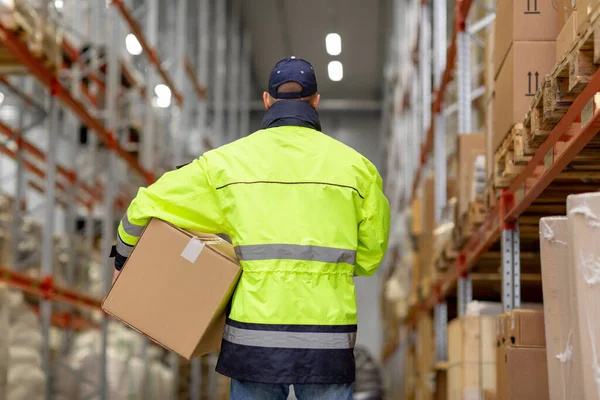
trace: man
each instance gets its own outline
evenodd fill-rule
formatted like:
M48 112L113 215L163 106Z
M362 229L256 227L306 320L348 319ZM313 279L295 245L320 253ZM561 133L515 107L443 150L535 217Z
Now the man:
M209 152L182 168L167 173L151 186L140 191L129 207L118 229L116 267L119 271L151 216L160 218L184 229L227 234L235 247L243 272L232 299L230 312L223 338L217 371L232 378L231 399L286 399L292 384L298 399L352 399L351 385L355 378L353 349L356 337L356 304L353 275L372 276L384 256L388 238L390 213L388 203L382 192L382 181L374 165L357 152L322 133L317 112L320 97L313 67L306 61L292 57L279 61L270 75L268 91L263 94L265 113L261 129L247 137Z

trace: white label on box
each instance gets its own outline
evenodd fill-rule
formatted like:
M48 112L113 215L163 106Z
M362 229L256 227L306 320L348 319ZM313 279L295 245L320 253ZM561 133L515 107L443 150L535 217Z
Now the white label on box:
M192 237L182 252L181 256L190 262L195 263L201 252L205 246L205 245L202 241L195 237Z

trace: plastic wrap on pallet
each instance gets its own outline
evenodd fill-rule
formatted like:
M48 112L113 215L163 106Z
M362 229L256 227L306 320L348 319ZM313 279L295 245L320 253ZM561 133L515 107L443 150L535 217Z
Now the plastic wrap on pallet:
M483 197L485 193L486 183L486 155L478 155L475 160L473 167L473 179L471 188L470 201L474 201L476 198Z
M572 287L571 268L569 268L569 256L568 221L567 217L545 217L540 220L540 252L542 268L542 278L544 302L544 315L547 355L548 376L550 400L567 400L584 398L579 360L579 337L576 316L577 309L575 302L576 296Z
M600 398L600 326L600 314L597 306L600 302L600 248L598 244L600 240L600 192L568 196L567 202L568 230L569 252L569 257L574 285L573 286L576 305L577 337L580 349L574 348L575 363L579 364L583 379L584 395L586 399Z
M163 350L153 345L148 346L148 365L143 359L144 340L142 335L118 323L110 323L109 327L107 356L108 368L108 398L121 399L141 400L148 398L171 400L172 396L175 378L172 371L160 361ZM97 331L87 331L76 336L70 355L60 362L67 364L68 368L59 369L57 375L57 400L82 400L88 398L96 392L99 384L100 368L101 334ZM74 379L73 371L87 378L84 380ZM146 369L149 375L145 378ZM145 397L145 389L149 397Z
M45 398L45 387L46 377L42 367L42 363L40 351L42 342L39 319L24 301L22 292L16 291L9 291L7 297L9 326L8 333L9 346L8 351L8 369L6 393L6 400L40 400Z

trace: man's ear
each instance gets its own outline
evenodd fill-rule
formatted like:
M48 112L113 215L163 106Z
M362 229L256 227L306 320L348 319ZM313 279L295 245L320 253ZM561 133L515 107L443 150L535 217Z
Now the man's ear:
M316 94L310 101L311 106L316 110L317 110L319 105L320 99L320 94Z
M266 110L268 111L269 110L271 106L270 101L270 97L269 93L265 91L264 93L263 91L263 101L265 109Z

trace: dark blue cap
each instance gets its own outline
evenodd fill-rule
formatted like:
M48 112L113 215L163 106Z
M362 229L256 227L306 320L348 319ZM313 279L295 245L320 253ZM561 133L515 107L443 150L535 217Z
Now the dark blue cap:
M290 57L279 61L272 70L270 75L269 82L268 91L271 97L278 99L294 99L307 97L317 93L317 81L314 69L308 61L294 57ZM301 85L302 89L301 93L277 93L277 88L281 85L288 82L295 82Z

